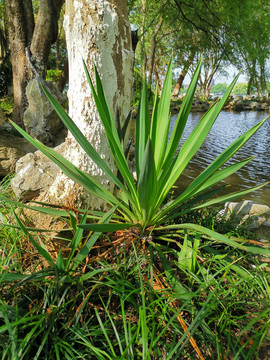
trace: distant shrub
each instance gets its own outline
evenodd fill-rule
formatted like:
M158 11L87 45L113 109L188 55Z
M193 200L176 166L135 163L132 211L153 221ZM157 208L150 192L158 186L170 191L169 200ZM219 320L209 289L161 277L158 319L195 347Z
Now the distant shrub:
M246 83L239 83L237 84L236 84L232 92L233 95L245 95L247 94L247 90L248 84Z
M62 70L58 70L50 69L51 70L47 70L46 78L46 82L47 81L57 82L58 81L61 74Z
M212 93L217 94L221 93L219 94L224 94L228 86L226 83L221 83L217 84L213 86L212 85L211 92Z
M7 96L0 98L0 108L8 115L10 115L12 113L14 105L13 98L14 97Z

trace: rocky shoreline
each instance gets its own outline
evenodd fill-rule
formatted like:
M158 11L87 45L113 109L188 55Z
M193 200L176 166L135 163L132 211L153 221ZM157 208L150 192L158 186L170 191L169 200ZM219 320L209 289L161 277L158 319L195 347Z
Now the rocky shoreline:
M248 96L244 97L240 95L235 97L230 96L227 103L223 109L229 111L241 112L242 111L269 111L269 102L265 99L261 99L255 96ZM219 98L217 97L211 97L207 100L203 100L198 97L195 97L192 104L191 111L198 112L203 112L207 111L212 104ZM181 106L184 96L180 96L180 98L176 99L172 99L171 105L171 109L173 113L178 112Z

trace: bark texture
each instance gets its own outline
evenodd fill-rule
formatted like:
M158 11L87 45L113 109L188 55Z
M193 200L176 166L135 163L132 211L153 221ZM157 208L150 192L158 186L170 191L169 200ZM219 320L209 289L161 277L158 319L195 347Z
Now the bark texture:
M11 55L13 75L14 101L14 111L13 116L16 123L23 127L23 115L27 107L26 88L28 81L36 75L29 64L29 60L26 55L26 49L30 48L31 59L39 75L44 78L45 77L47 64L51 46L56 39L57 33L57 23L60 11L65 0L41 0L36 23L34 22L34 18L32 4L32 0L6 0L6 8L8 23L9 45L11 51Z
M84 59L93 79L93 64L95 63L101 76L105 92L111 110L114 115L118 106L123 121L130 110L133 76L132 68L133 56L130 28L125 0L103 0L66 0L66 13L64 22L69 60L69 89L68 93L69 103L69 115L91 143L112 168L115 169L107 142L102 124L98 114L85 76L82 59ZM82 206L90 208L102 208L104 204L92 196L86 193L63 174L60 174L46 195L46 201L52 201L71 206ZM109 184L105 176L99 168L89 159L78 145L70 133L66 140L66 150L64 156L82 170L89 173L113 191L113 184Z
M195 52L191 52L187 60L184 62L184 66L177 80L175 87L173 91L173 96L177 97L178 96L180 91L183 84L184 79L195 57Z
M13 75L14 103L14 111L13 115L15 120L19 125L23 126L23 114L27 107L27 102L25 90L28 81L31 77L31 72L25 52L26 47L30 45L34 29L34 21L32 5L32 1L30 0L19 1L15 0L6 0L6 8L8 23L9 43L10 45Z

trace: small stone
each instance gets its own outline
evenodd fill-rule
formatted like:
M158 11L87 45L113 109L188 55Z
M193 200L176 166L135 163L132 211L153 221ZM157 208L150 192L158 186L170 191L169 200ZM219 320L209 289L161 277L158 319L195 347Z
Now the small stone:
M43 154L39 150L34 153L28 154L24 156L17 162L16 167L16 173L14 177L11 182L11 187L17 197L23 200L31 200L47 190L51 186L57 175L60 168L50 160ZM64 149L64 143L55 149L59 153L63 153Z

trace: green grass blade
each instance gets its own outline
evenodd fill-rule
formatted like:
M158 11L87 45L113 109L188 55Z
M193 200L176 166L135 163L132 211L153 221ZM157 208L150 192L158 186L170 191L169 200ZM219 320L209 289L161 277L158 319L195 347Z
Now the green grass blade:
M61 216L69 216L69 215L68 211L61 210L57 210L53 208L48 208L40 206L30 206L24 203L18 201L14 201L2 195L0 195L0 200L6 203L16 207L25 208L41 212L43 212L50 215Z
M65 174L71 179L83 187L88 191L92 193L98 197L104 200L110 204L116 205L116 204L120 205L119 201L107 190L89 176L82 171L55 151L47 147L38 141L34 139L18 126L15 123L11 122L16 129L33 145L44 154L57 165L58 165Z
M160 230L181 230L185 229L194 231L207 236L210 240L222 243L227 245L233 248L237 248L245 251L250 252L257 254L270 255L270 250L264 248L242 244L230 239L227 237L212 230L206 228L200 225L186 223L186 224L171 225L160 228ZM155 229L159 231L159 228Z
M158 82L156 85L154 98L152 114L151 120L150 133L150 138L152 142L155 141L155 136L157 129L157 116L158 112L159 96L158 89L159 91Z
M0 277L0 283L5 282L23 281L30 276L28 275L24 275L20 273L15 273L1 272ZM1 316L1 311L0 313L0 318Z
M266 183L261 184L248 189L232 193L213 199L206 202L200 205L194 207L193 206L191 210L199 209L205 207L207 207L218 203L222 203L232 201L238 198L242 198L243 197L251 192L258 190L263 187L270 183L270 182L266 182Z
M80 242L81 242L83 235L83 229L77 226L77 228L73 239L71 245L71 250L66 262L66 269L67 271L69 267L76 250L77 250L78 247ZM87 214L85 211L85 213L80 221L80 225L82 225L86 223L87 219Z
M4 202L13 206L21 208L25 208L43 213L54 216L63 217L69 217L70 215L70 211L64 210L59 210L56 208L62 208L62 206L60 205L43 203L34 201L31 202L42 205L43 206L30 206L25 203L14 201L2 195L0 195L0 199ZM104 212L81 209L77 209L78 211L82 213L87 212L87 218L89 219L93 219L98 220L105 214L103 213ZM51 230L38 229L41 231L51 231ZM28 229L32 231L34 229L26 227ZM65 229L60 230L65 232ZM52 230L52 231L56 231L57 230ZM12 225L7 225L10 226Z
M6 326L9 334L10 340L11 338L12 348L12 358L15 360L19 359L18 356L17 344L16 339L16 335L15 337L16 331L14 330L16 330L15 326L12 326L12 322L11 324L6 313L4 312L6 311L2 311L3 316L5 323Z
M143 218L143 224L147 224L151 216L151 211L155 205L155 201L157 192L157 176L156 172L154 155L150 138L149 137L146 147L143 159L141 166L141 172L140 177L138 183L138 197L140 202Z
M196 188L200 188L200 190L207 187L207 183L205 183L216 171L219 168L223 165L243 146L260 128L268 118L267 117L261 121L247 131L236 140L226 149L206 168L193 182L188 188L181 196L184 198L190 193L194 191ZM238 164L236 164L231 167L226 168L229 170L225 170L224 169L224 173L220 172L220 180L219 181L230 175L229 172L233 173L233 166L235 166L235 171L237 171ZM244 165L245 160L239 163ZM211 186L211 183L214 183L214 180L212 180L209 186ZM229 171L227 176L225 171ZM223 174L225 174L223 178ZM218 177L218 175L214 175Z
M128 229L137 225L133 223L129 223L115 224L116 223L105 224L99 223L101 224L90 224L78 225L78 227L84 230L98 232L100 233L105 232L103 233L111 232L115 232L115 231Z
M147 84L144 78L143 84L143 88L142 92L136 121L135 144L135 159L136 165L137 179L139 179L141 167L146 146L149 135L150 129L149 111L148 94Z
M169 112L170 112L171 93L172 79L172 57L171 59L168 68L160 100L158 106L157 115L154 119L157 123L151 125L155 127L155 131L150 131L154 138L151 138L155 158L156 170L158 174L165 155L166 150L169 130L170 120Z
M159 189L161 193L160 198L158 202L158 207L164 199L175 182L179 177L186 167L192 158L196 153L204 141L225 103L234 85L237 80L239 75L238 75L231 84L226 91L219 103L211 107L206 113L191 133L185 142L182 146L172 165L171 169L161 177Z
M99 323L102 331L104 335L108 345L111 351L112 355L116 358L116 353L115 353L113 345L110 339L106 329L105 328L105 327L99 315L97 310L95 308L95 313Z
M65 261L62 254L61 249L58 253L57 259L56 261L56 265L58 269L64 271L66 270Z
M92 278L98 274L102 273L104 274L110 271L115 271L115 267L103 267L99 269L98 269L88 272L85 274L80 276L80 282L83 283L83 282L88 280Z
M182 302L187 302L187 308L193 295L191 291L184 286L179 280L169 262L164 253L160 250L158 245L154 243L151 243L151 244L157 252L159 257L167 279L171 286L174 297L178 299ZM170 227L165 227L166 229Z
M72 265L72 270L76 269L84 260L85 258L90 252L96 241L97 241L101 234L100 230L99 232L94 233L76 256ZM105 224L109 222L115 210L115 208L113 208L109 211L100 219L99 224L95 224L97 225L101 224ZM78 227L84 225L82 222Z
M114 125L114 123L108 104L106 96L104 92L102 84L97 68L94 63L95 80L96 84L96 91L104 112L105 112L106 117L108 120L111 126L112 131L114 132L114 136L117 141L117 137L120 139L118 136L118 134L117 130ZM84 63L84 68L87 69L85 62ZM89 74L88 70L87 73Z
M106 135L115 161L117 166L119 170L131 193L134 204L138 209L135 185L132 177L129 170L128 166L120 140L118 136L117 130L113 121L110 113L107 107L107 103L105 98L99 98L94 88L89 72L84 62L84 67L87 79L91 89L95 102L98 111L102 122L104 126ZM101 82L97 73L97 75L98 81Z
M13 216L14 216L21 229L26 236L27 236L29 240L32 244L37 250L42 257L49 263L51 267L55 267L55 264L52 258L49 253L45 250L45 248L38 244L31 235L32 234L29 234L24 226L15 213L16 212L13 212Z
M159 217L163 217L171 212L182 203L187 200L195 196L223 180L237 171L244 166L250 161L255 158L253 157L250 158L237 163L215 172L211 172L207 179L206 172L207 168L204 172L199 175L184 192L168 205L163 207L165 208L160 211Z
M88 141L80 130L68 115L62 107L49 92L43 85L41 85L42 89L58 115L62 121L68 129L72 133L76 140L84 150L89 157L93 160L100 169L104 171L109 178L121 189L126 192L126 190L122 183L118 179L97 152Z
M168 144L164 163L164 167L169 166L165 164L170 165L174 157L184 130L191 108L197 86L198 78L200 74L202 59L200 59L187 91L182 104L176 121L172 132L170 138L169 144Z
M223 185L216 188L212 189L209 190L200 194L195 197L188 200L182 204L178 207L172 209L174 210L169 213L168 215L166 212L166 206L169 207L173 202L172 200L169 204L165 204L153 219L153 223L159 225L163 223L184 215L193 211L193 208L195 204L200 204L204 201L214 197L221 191L225 189L228 185Z

